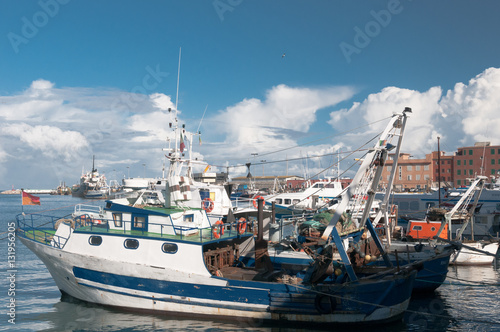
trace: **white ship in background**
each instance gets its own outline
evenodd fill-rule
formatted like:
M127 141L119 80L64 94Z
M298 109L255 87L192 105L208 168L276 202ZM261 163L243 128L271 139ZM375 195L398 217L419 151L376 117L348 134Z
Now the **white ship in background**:
M425 218L427 211L431 208L443 207L450 208L454 206L466 192L467 188L453 189L441 188L441 194L437 190L430 193L397 192L392 194L390 200L391 204L398 205L398 210L400 218L408 220L413 219L421 219ZM482 191L478 201L474 216L475 220L475 234L479 236L496 236L500 231L500 189L497 187L485 187ZM377 193L376 197L379 198L383 197L383 193ZM467 236L468 232L466 231L463 236Z

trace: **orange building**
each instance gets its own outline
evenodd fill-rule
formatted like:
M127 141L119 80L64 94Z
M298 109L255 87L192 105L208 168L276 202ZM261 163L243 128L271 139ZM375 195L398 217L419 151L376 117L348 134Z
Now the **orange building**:
M469 185L476 175L481 175L488 176L495 179L500 173L500 146L491 146L489 142L478 142L472 147L460 147L454 157L454 165L455 171L454 176L457 187L465 186Z
M426 159L413 159L411 155L407 153L400 153L400 155L394 181L394 189L397 191L422 190L430 189L432 184L433 168L433 162L430 154L426 155ZM395 154L390 154L384 166L381 179L379 185L382 188L386 188L393 165L395 156Z

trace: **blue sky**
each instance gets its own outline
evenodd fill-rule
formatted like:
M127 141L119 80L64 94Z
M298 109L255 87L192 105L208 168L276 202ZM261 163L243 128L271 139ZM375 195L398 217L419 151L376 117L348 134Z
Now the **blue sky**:
M403 150L420 157L436 149L436 137L440 135L443 148L450 154L458 147L485 140L500 144L498 112L500 77L499 3L495 1L297 1L293 0L128 1L42 0L38 1L1 1L0 40L0 188L52 188L62 181L76 183L83 168L89 170L92 154L96 155L99 170L107 174L108 179L120 179L130 171L130 176L159 176L170 117L164 109L175 104L179 47L182 51L178 107L180 120L190 132L197 130L205 109L206 113L201 126L203 145L193 147L194 156L212 165L234 165L263 159L250 154L259 153L268 161L351 150L364 144L381 126L372 125L353 133L344 134L347 130L372 123L408 106L414 108ZM334 158L317 158L289 164L265 164L266 175L312 175L328 166ZM266 153L298 145L302 146L275 155ZM245 168L231 168L232 176L245 174ZM347 169L353 161L345 159L340 167ZM261 165L253 173L260 175Z

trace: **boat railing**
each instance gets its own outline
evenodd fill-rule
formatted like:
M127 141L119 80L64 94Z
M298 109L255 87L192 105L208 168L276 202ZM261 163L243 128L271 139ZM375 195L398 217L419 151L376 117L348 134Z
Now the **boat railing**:
M75 230L87 232L103 232L117 234L126 234L157 238L173 238L190 242L207 242L219 240L225 240L238 237L243 235L256 234L257 224L256 220L237 221L230 223L215 223L207 227L203 227L179 225L172 222L168 223L155 223L147 222L140 227L132 221L122 220L118 221L120 225L119 228L115 227L110 227L111 224L116 225L117 221L110 219L94 218L87 214L74 216L75 224Z
M18 227L17 230L17 235L46 245L50 245L60 249L63 249L69 237L60 236L55 234L58 223L64 220L71 220L54 216L39 214L19 214L16 219Z
M232 197L231 200L233 208L243 209L244 208L250 208L255 207L253 198L245 197Z
M74 213L76 214L80 214L83 212L88 212L100 214L102 213L102 208L99 206L84 204L78 204L75 206Z

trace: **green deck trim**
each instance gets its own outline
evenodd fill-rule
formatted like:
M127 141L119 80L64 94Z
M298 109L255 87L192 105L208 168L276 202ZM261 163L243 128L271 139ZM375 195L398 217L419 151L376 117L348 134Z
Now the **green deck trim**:
M46 229L32 229L30 230L22 230L24 237L35 241L41 243L46 244L50 244L51 241L56 231L54 230Z

